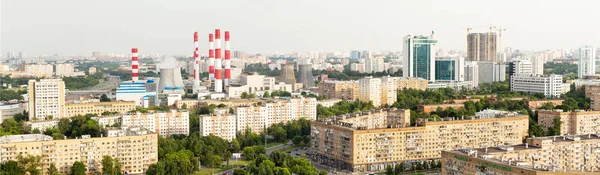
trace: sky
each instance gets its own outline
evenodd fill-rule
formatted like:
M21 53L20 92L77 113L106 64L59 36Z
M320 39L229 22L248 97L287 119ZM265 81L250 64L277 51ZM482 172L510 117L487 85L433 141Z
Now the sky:
M167 1L161 0L0 0L0 53L13 52L22 52L26 55L56 54L63 55L90 55L94 50L106 53L129 53L132 47L138 47L141 53L158 53L168 55L191 55L193 51L193 31L200 32L200 54L208 53L208 34L218 28L231 31L231 49L245 51L249 53L294 52L325 52L359 50L386 51L401 51L402 38L407 35L429 35L433 30L440 49L466 50L466 28L470 26L481 31L488 31L489 24L507 29L503 32L502 46L523 50L570 49L585 45L600 46L600 0L410 0L298 0L294 1L280 0L188 0Z

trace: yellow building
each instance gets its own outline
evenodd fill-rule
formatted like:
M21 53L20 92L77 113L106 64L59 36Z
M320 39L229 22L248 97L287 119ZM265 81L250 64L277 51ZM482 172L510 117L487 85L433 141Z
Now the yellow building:
M29 99L27 100L31 103L28 105L29 117L30 121L39 120L44 120L52 118L57 118L64 117L65 113L65 85L63 79L41 79L40 81L32 80L28 80L28 93Z
M588 98L590 98L590 105L593 110L600 111L600 85L586 85L585 88L585 96Z
M202 106L217 105L215 106L222 104L227 106L225 107L234 107L247 106L252 105L256 103L261 102L266 103L264 102L274 101L274 99L268 99L270 98L264 99L257 98L253 99L238 99L216 100L209 99L205 100L198 100L192 99L176 100L175 104L177 108L182 108L185 103L188 109L202 107Z
M578 110L571 112L564 112L561 110L552 110L554 111L546 110L539 110L538 113L538 122L544 129L546 131L553 126L554 120L557 117L559 117L561 122L561 135L569 135L592 134L596 134L600 133L600 111L588 111Z
M396 85L398 90L408 89L412 89L425 90L428 88L428 81L423 79L413 78L409 78L404 77L396 79Z
M410 110L379 110L345 115L311 122L311 149L315 153L313 158L321 162L326 162L336 168L355 172L378 171L383 171L387 165L392 165L406 161L417 160L440 159L442 150L451 150L459 148L476 148L486 145L518 144L527 136L529 117L525 115L515 115L510 113L500 114L492 118L483 118L464 120L436 121L423 121L417 122L418 126L410 127Z
M600 138L596 135L580 135L578 136L560 136L528 138L524 144L510 146L494 147L479 149L465 149L458 151L442 151L442 174L496 174L529 175L588 174L598 174L600 163Z
M330 98L336 98L344 100L348 100L353 101L358 99L360 94L359 87L359 82L357 81L327 81L323 82L318 83L318 93L320 96L324 96Z
M70 169L74 162L79 161L83 162L86 166L89 173L96 173L102 170L102 158L107 155L117 159L121 162L124 172L128 174L140 174L147 170L150 164L158 163L158 139L156 134L137 128L132 128L128 130L118 130L121 136L115 137L111 137L89 138L89 136L83 136L77 139L59 140L52 140L52 137L39 134L15 135L0 137L0 162L4 162L10 160L16 161L19 154L25 155L42 156L42 167L43 175L47 173L49 165L53 163L58 168L59 173L66 174L70 173Z
M66 117L72 117L78 115L92 114L96 114L100 116L104 112L117 112L121 114L131 111L136 109L136 103L132 101L126 102L104 102L90 103L70 104L66 104Z

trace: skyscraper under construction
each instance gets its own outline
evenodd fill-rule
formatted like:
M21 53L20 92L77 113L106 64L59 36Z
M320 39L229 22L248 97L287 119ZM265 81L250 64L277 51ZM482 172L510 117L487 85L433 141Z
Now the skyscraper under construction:
M497 54L496 50L497 44L497 36L495 32L488 32L484 33L469 33L467 36L467 61L490 61L495 62L502 61L497 59Z

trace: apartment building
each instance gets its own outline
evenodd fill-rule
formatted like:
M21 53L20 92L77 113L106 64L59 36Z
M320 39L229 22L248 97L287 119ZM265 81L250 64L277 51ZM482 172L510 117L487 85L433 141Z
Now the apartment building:
M215 105L220 105L222 104L227 106L228 107L232 107L247 106L251 105L255 103L263 102L267 102L271 99L264 99L256 98L254 99L238 99L216 100L212 99L200 100L192 99L176 100L175 104L177 108L182 108L184 103L185 104L186 104L188 109L197 108L204 106Z
M42 157L42 174L46 174L50 164L54 163L60 174L69 174L71 166L77 161L82 161L86 166L88 174L99 173L102 169L102 158L107 155L117 159L121 162L124 174L142 174L147 170L150 164L154 164L158 162L158 139L156 134L143 129L135 128L128 129L120 131L122 136L114 137L107 137L91 138L88 136L82 136L81 138L64 140L53 140L52 137L40 134L13 135L0 137L0 162L5 162L11 160L16 161L18 154L38 156Z
M216 135L214 136L220 137L229 141L230 141L236 138L237 131L237 119L236 115L231 114L229 115L216 115L200 116L200 136L207 136L211 134Z
M121 124L122 116L120 115L114 115L112 116L106 116L92 117L93 120L97 121L98 124L102 126L109 127L114 125L115 124Z
M354 101L358 99L359 99L359 82L357 81L327 81L323 82L318 83L318 93L320 96L324 96L330 98L336 98L344 100Z
M585 96L588 98L590 98L590 105L592 109L596 111L600 111L600 85L585 85Z
M391 106L392 105L396 102L397 98L397 90L398 92L397 85L396 85L398 77L392 77L388 76L386 77L382 77L381 80L381 95L380 99L382 105L387 104Z
M54 120L34 121L30 121L25 123L25 124L30 126L31 130L32 131L37 129L38 130L42 132L46 131L48 129L59 126L58 125L59 121L58 119L54 119Z
M269 128L272 124L281 123L286 123L287 121L296 120L303 118L310 120L316 120L316 108L317 100L314 98L302 98L283 99L261 104L263 105L257 105L242 107L236 107L235 112L237 119L237 131L245 131L246 128L250 128L254 132L259 133L263 132L264 128Z
M340 99L324 99L326 100L321 100L317 101L318 106L319 105L322 105L324 107L329 107L333 106L337 103L343 101Z
M516 74L511 76L510 82L510 87L511 91L523 92L534 93L541 93L548 97L559 97L562 93L562 82L563 78L562 75L551 75L545 76L541 75L521 74Z
M410 89L426 90L428 87L428 81L424 79L415 78L409 77L398 77L396 80L396 82L397 90Z
M564 100L562 99L551 99L549 100L527 100L525 101L527 105L528 105L531 110L536 110L541 107L548 103L551 103L553 106L562 105L562 104Z
M19 69L25 73L37 77L42 77L49 78L53 76L54 74L54 69L53 65L49 64L22 64Z
M121 123L121 127L142 127L154 132L163 137L168 137L172 135L189 135L189 111L179 111L173 110L169 112L147 113L142 113L138 112L131 114L126 114L122 116Z
M571 112L565 112L559 109L554 110L542 110L538 111L538 122L544 129L546 131L553 126L555 117L559 117L561 122L561 135L570 135L593 134L600 134L600 111L588 111L578 110Z
M417 109L424 112L425 113L430 113L437 110L438 108L442 108L440 109L445 110L449 108L460 109L464 108L464 104L460 103L456 103L454 104L437 104L425 105L421 105L417 106Z
M28 93L29 98L28 100L30 103L28 107L30 121L39 120L46 120L50 118L58 118L65 117L66 110L65 107L65 86L64 82L60 79L42 79L39 81L33 80L29 80L28 85Z
M55 75L58 77L73 76L75 72L74 64L56 64L55 67L56 65Z
M117 112L123 114L127 112L132 111L136 109L136 102L130 101L120 101L116 102L104 102L86 103L82 103L76 104L74 103L66 104L66 117L72 117L78 115L93 114L102 115L103 112Z
M383 171L387 165L394 165L402 162L433 159L440 159L442 150L451 150L461 148L477 148L486 145L491 146L509 144L519 144L527 136L529 117L525 115L516 115L512 113L503 113L491 118L479 117L463 120L425 121L417 122L418 126L411 127L407 125L410 121L410 110L405 110L391 109L387 110L378 110L344 115L311 122L311 150L315 153L313 158L321 162L325 162L335 168L354 172Z
M560 174L569 175L571 174L576 175L597 174L600 169L600 137L597 135L579 135L575 136L566 136L536 137L526 139L526 143L517 145L510 146L492 147L480 149L466 149L458 151L442 151L442 174L463 174L467 175L486 174L536 175L556 175Z
M382 105L382 83L381 79L377 78L369 77L364 77L366 78L361 78L359 81L359 100L364 102L368 102L371 101L375 107L378 107Z

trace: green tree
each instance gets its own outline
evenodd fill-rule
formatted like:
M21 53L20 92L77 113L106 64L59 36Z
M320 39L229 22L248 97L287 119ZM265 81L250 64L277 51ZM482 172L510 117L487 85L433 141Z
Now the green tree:
M547 136L556 136L561 135L561 124L560 117L556 117L553 119L553 123L552 127L548 128Z
M237 139L233 139L231 142L231 148L232 150L230 151L235 152L239 152L241 148L241 146L238 140Z
M39 156L28 155L25 157L20 154L18 155L17 156L17 161L20 168L31 175L39 175L42 173L41 172L38 168L42 167L41 166L41 157Z
M267 91L265 91L264 95L263 93L263 98L270 98L271 96L269 92Z
M156 164L151 164L146 172L146 175L166 175L165 173L164 164L161 162L160 162Z
M287 162L291 162L293 159L294 158L290 155L282 151L278 150L279 151L275 151L270 154L269 157L270 160L276 164L274 165L281 167L285 167Z
M180 107L183 109L187 109L187 104L185 103Z
M268 130L269 130L269 134L274 136L274 139L279 142L285 141L287 137L287 133L286 131L281 125L277 124L276 125L272 125Z
M102 167L102 171L104 175L114 175L114 171L115 172L113 168L114 168L114 162L111 156L107 155L104 155L102 161L101 160Z
M37 128L35 128L32 132L32 134L41 134L41 131Z
M73 175L86 175L86 171L87 171L85 164L81 163L83 162L77 161L76 160L70 170L70 174Z
M110 102L111 100L106 96L108 95L105 94L101 95L100 100L100 102Z
M251 94L247 97L250 99L252 99L256 98L256 95L255 94Z
M235 170L234 168L233 175L246 175L246 173L243 169L237 168Z
M388 165L386 166L386 170L385 174L388 175L395 175L394 171L394 167L393 169L392 165Z
M56 168L55 163L51 163L48 169L48 175L56 175L60 174L58 172L57 166Z
M303 137L299 135L296 135L292 140L292 142L296 145L301 144L303 140Z
M0 175L24 175L25 173L25 171L21 168L19 167L18 162L11 160L8 161L4 163L0 163Z
M249 96L247 92L242 92L242 95L241 93L240 98L245 99L247 99Z
M400 172L404 172L406 167L405 166L404 162L403 162L399 164L396 164L394 170L394 174L398 175L402 173Z
M223 162L223 161L220 156L216 155L212 155L214 156L210 156L208 160L207 165L209 165L209 167L213 168L220 167Z

